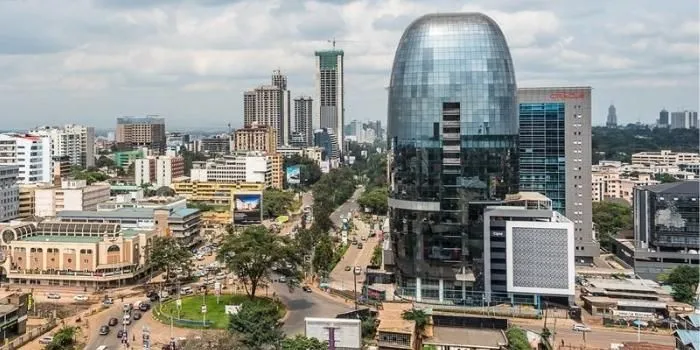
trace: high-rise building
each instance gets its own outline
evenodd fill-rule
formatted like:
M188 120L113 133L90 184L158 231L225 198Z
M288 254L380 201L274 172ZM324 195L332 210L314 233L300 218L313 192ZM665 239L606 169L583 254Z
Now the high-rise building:
M692 128L697 129L698 127L698 112L696 111L689 111L688 114L688 128Z
M15 165L0 165L0 222L8 221L17 218L19 215L19 187L17 183L17 179L19 174L19 167Z
M80 125L66 125L61 128L49 126L38 128L29 132L30 134L49 137L51 140L51 157L68 157L70 164L80 166L84 168L95 166L95 158L94 154L95 142L95 131L93 127L88 127Z
M671 122L670 129L689 128L697 128L698 116L697 112L685 110L686 111L671 112Z
M659 112L659 117L658 126L668 128L669 126L669 113L667 110L663 109Z
M250 125L256 121L256 94L255 90L244 91L244 109L243 113L244 117L244 126Z
M315 147L319 147L323 149L325 154L322 160L337 159L340 157L339 151L338 140L332 129L324 128L323 129L319 129L314 132L314 139L313 144Z
M131 148L140 147L146 147L160 154L164 154L166 145L165 119L160 117L148 116L146 117L123 117L117 118L116 138L116 142L119 146L123 146Z
M151 156L144 159L137 159L133 162L135 163L134 172L135 183L139 186L145 184L151 184L154 189L164 186L169 186L176 179L185 175L184 159L181 157L159 156Z
M492 19L480 13L459 13L455 14L431 14L419 18L409 25L399 42L392 69L388 106L388 136L391 147L389 208L390 234L387 254L393 256L399 294L439 300L461 298L463 291L483 291L483 209L489 203L496 203L507 194L518 192L518 118L515 76L510 52L502 31Z
M278 70L274 70L271 79L272 84L260 86L253 90L244 92L244 122L245 126L249 126L256 122L259 125L268 125L276 130L278 145L288 144L291 133L291 93L287 88L287 77Z
M282 127L279 131L281 135L277 134L280 139L280 144L285 145L289 144L292 130L291 119L292 108L291 101L291 91L288 90L287 85L287 76L282 74L280 70L274 70L272 76L272 85L279 87L282 91L281 96L281 119Z
M313 101L312 97L300 96L294 99L294 117L293 134L296 133L302 137L303 145L294 145L297 146L308 146L312 144L313 134L312 116L313 110Z
M281 189L283 184L282 157L278 154L269 155L263 152L236 152L236 153L222 157L211 159L205 162L195 162L191 171L191 180L202 182L215 182L230 183L241 182L265 184L266 187L271 187Z
M22 184L43 183L50 183L52 179L51 139L47 137L32 135L9 133L7 134L0 134L0 164L15 165L19 166L18 183Z
M574 222L576 241L576 257L588 262L594 257L599 255L599 244L595 241L592 229L591 178L591 87L543 87L541 88L524 88L518 89L519 112L520 190L542 193L552 200L554 209Z
M343 133L344 121L344 50L335 50L335 46L332 50L316 51L315 95L314 99L316 103L313 114L313 129L327 128L332 129L339 142L339 150L341 154L343 150L344 131Z
M273 154L277 152L277 130L267 125L260 125L254 122L252 124L240 129L236 130L234 135L236 151L256 151L265 152L269 154Z
M612 104L611 104L608 109L608 113L607 117L606 126L612 128L617 127L617 122L616 107Z

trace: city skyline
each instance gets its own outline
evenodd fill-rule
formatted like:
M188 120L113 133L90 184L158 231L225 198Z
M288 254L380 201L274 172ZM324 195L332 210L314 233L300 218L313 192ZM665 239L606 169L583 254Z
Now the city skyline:
M100 129L111 128L117 116L157 114L166 118L169 130L207 126L224 129L228 123L235 127L243 125L242 92L269 78L270 72L278 68L287 74L292 95L314 95L314 51L333 48L329 40L337 39L337 48L345 50L346 102L345 120L386 120L387 93L392 60L403 29L414 19L429 12L482 11L500 24L511 47L518 87L593 86L593 125L604 125L610 101L616 105L619 125L636 122L653 123L662 107L672 111L698 108L698 3L680 0L673 8L650 0L643 3L622 0L613 4L594 2L572 5L543 0L517 1L475 1L466 6L457 1L319 1L315 2L185 1L160 1L146 5L136 1L86 0L65 8L41 6L38 1L12 1L0 3L0 12L9 33L0 50L0 63L4 67L0 80L0 106L4 106L3 129L28 129L39 125L86 124ZM618 21L618 13L626 13L624 23ZM641 10L633 12L625 10L631 6Z

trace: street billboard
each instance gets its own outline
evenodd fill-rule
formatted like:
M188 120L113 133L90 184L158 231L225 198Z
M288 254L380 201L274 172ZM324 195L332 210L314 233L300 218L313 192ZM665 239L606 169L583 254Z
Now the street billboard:
M286 176L287 184L299 184L300 182L300 165L291 165L293 166L288 166L286 170Z
M260 223L262 220L262 192L256 192L254 193L237 193L233 194L233 201L234 205L233 212L234 222L239 223Z
M340 349L362 349L361 322L359 319L316 318L305 317L305 335L309 338L315 338L321 341L327 341L331 339L329 334L332 330L335 343L335 348Z

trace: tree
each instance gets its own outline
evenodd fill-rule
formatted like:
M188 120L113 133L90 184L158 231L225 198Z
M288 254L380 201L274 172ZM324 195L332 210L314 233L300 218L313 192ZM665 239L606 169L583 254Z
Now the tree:
M531 348L525 332L521 329L517 327L510 327L506 332L506 336L508 340L509 346L508 344L509 350L531 350Z
M321 170L318 164L312 159L295 154L284 159L284 169L290 166L299 165L300 167L300 186L305 188L314 184L321 178L322 174Z
M168 197L172 197L176 195L176 192L171 188L167 186L162 186L155 190L155 195L157 196Z
M428 324L430 320L430 316L422 310L414 308L410 310L405 310L402 314L402 318L405 320L410 320L415 322L415 326L418 334L418 338L419 346L421 345L421 341L424 334L425 328Z
M695 292L700 281L700 269L689 265L679 265L669 273L667 283L672 286L673 291L672 295L676 301L692 304L695 298Z
M365 192L358 198L357 202L362 208L369 209L374 213L382 215L388 211L388 189L385 187L377 187Z
M373 317L369 316L362 319L361 320L361 328L362 338L369 339L373 339L375 335L378 325L377 319Z
M263 193L263 215L267 218L275 218L283 215L287 215L292 206L294 199L294 195L293 193L270 188L265 190Z
M321 273L328 273L332 268L334 262L333 243L328 235L323 235L318 244L315 248L315 251L313 259L313 263L315 270Z
M166 279L170 279L170 271L178 268L182 268L187 272L191 271L190 260L192 253L185 248L180 246L175 238L171 236L158 236L153 239L150 256L150 262L155 269L164 269L166 273Z
M671 150L679 152L698 152L699 136L697 129L676 129L639 127L635 125L630 127L618 128L594 127L592 131L592 140L593 162L594 164L603 159L630 162L632 153L646 151L657 151L662 149Z
M593 221L602 247L611 250L613 241L618 232L631 229L633 224L632 215L632 209L630 205L621 201L602 201L593 203Z
M654 176L655 180L659 181L662 183L669 183L678 182L679 180L673 176L667 173L661 173L659 174L655 174Z
M114 160L104 155L102 155L96 160L95 165L98 168L107 167L111 168L115 166L115 164Z
M383 250L380 244L374 248L370 263L374 266L380 266L382 262L382 258Z
M237 313L230 316L229 331L239 338L241 343L253 350L257 350L266 349L270 347L278 347L284 336L282 329L282 324L279 319L280 315L279 311L276 305L271 303L258 300L247 300L242 303Z
M45 350L71 350L76 349L77 343L75 339L80 331L79 327L65 326L54 335L50 343L46 346Z
M181 343L179 345L178 349L183 350L200 350L204 349L211 350L218 350L241 349L243 346L237 336L225 331L218 331L220 332L208 333L207 334L206 338L200 338L193 335L188 337Z
M253 300L259 287L267 281L274 268L276 268L275 272L289 278L287 283L291 289L298 283L300 273L298 268L302 263L302 257L289 237L274 235L270 230L261 225L247 226L243 231L237 234L230 234L226 236L217 254L217 260L225 264L231 272L235 273L242 282L249 297Z
M301 335L297 335L293 338L287 338L282 341L282 350L324 350L328 349L328 344L326 341L322 342L315 338L308 338Z

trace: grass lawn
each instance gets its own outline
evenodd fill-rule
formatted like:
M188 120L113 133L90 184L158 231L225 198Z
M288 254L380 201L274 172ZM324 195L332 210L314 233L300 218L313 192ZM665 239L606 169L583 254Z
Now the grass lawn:
M238 294L221 294L218 305L216 295L207 295L206 300L207 310L206 319L213 323L211 328L224 329L228 327L229 317L225 312L225 305L238 305L247 300L249 296ZM203 303L203 299L202 295L195 295L182 298L182 306L180 310L180 319L198 321L202 320L201 306ZM171 300L162 305L161 313L165 316L173 315L177 320L178 316L178 312L175 300ZM286 313L284 306L278 303L281 317ZM274 303L274 301L264 298L255 298L263 302Z

